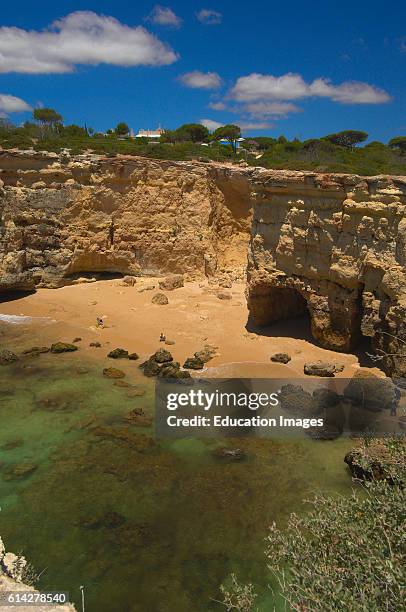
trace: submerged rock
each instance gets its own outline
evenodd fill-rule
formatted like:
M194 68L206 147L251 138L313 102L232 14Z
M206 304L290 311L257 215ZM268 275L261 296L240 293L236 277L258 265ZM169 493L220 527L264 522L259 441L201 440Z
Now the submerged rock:
M75 344L69 343L58 342L51 345L51 352L55 354L58 354L66 352L73 352L78 350L78 348Z
M352 378L344 390L344 397L352 402L353 405L375 412L387 409L391 409L393 405L396 405L401 393L396 391L396 387L391 379L378 377L368 371L360 370Z
M158 375L160 371L160 367L156 361L151 358L139 365L139 367L143 370L144 375L148 377L153 377Z
M246 458L247 456L246 452L239 448L234 449L225 447L221 447L214 450L212 454L216 458L229 460L234 461L239 461Z
M34 464L30 463L21 463L19 464L15 464L7 468L3 475L4 480L8 481L17 480L23 479L29 476L36 470L38 466Z
M10 351L6 349L2 349L1 351L0 349L0 365L8 365L15 362L19 359L17 355L11 351Z
M124 372L118 369L114 368L110 367L112 368L107 368L103 369L103 376L107 378L114 379L120 379L125 377L126 375Z

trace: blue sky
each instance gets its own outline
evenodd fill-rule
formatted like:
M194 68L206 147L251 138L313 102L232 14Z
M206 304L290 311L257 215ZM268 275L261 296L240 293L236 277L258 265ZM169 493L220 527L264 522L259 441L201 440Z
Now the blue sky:
M396 135L406 134L406 4L397 0L379 1L304 2L297 0L285 2L233 0L192 2L183 0L161 3L96 0L85 2L42 0L39 4L29 1L3 4L0 19L0 114L18 124L29 117L31 108L39 105L50 106L61 112L66 123L88 124L98 130L105 130L124 120L134 129L162 127L174 128L182 123L204 121L213 129L217 124L236 123L242 126L245 134L309 138L344 129L361 129L370 133L370 139L386 141Z

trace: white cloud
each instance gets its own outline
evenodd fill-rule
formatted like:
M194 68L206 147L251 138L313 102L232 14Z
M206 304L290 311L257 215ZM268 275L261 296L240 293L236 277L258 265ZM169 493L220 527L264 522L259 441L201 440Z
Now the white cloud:
M5 116L10 113L15 113L29 111L33 108L26 102L20 98L10 95L4 94L0 94L0 116L4 117Z
M257 122L259 123L253 122L248 122L246 123L239 123L239 125L242 131L253 130L265 130L269 129L273 127L273 124L266 122Z
M215 110L221 111L226 109L226 107L225 103L221 102L210 102L208 106L212 109Z
M352 81L344 82L337 86L332 85L330 81L320 78L312 82L310 86L310 95L322 97L327 97L334 101L346 104L376 104L388 102L390 98L389 94L383 90L363 82Z
M180 27L182 23L182 19L176 15L172 9L168 7L165 7L160 5L156 5L150 14L146 19L152 23L165 26Z
M278 101L294 100L309 97L327 97L334 101L349 104L376 104L390 101L390 96L385 91L367 83L354 81L347 81L335 86L327 79L319 78L310 83L306 83L300 74L288 73L279 77L254 73L247 76L240 77L230 92L231 97L242 102L273 100Z
M74 12L55 22L45 31L29 31L13 27L0 27L0 73L14 72L29 73L65 73L74 71L76 65L83 64L91 65L108 64L123 66L152 65L164 65L174 63L178 57L172 49L142 27L130 27L109 16L102 16L90 11Z
M205 126L211 131L213 131L220 127L224 125L224 123L221 123L214 120L208 119L201 119L200 118L199 123Z
M211 89L220 87L222 83L220 76L214 72L209 72L205 73L196 70L182 75L179 78L183 85L192 88Z
M300 108L293 104L288 102L279 102L251 102L244 105L244 110L253 117L261 118L262 117L286 117L289 113L300 112Z
M221 23L222 19L222 14L217 11L209 9L202 9L196 13L196 16L199 21L205 25L217 25Z

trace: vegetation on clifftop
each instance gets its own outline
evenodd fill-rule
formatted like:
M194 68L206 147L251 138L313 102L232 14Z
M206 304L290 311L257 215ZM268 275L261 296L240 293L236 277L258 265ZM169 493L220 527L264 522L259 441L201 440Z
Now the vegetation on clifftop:
M52 108L34 109L33 116L34 122L27 122L19 128L4 119L0 120L0 147L7 149L31 149L58 152L68 148L73 155L87 151L112 156L118 154L143 156L155 159L246 162L250 165L278 169L306 170L324 172L356 173L362 175L390 174L406 176L406 136L396 136L386 144L375 141L362 146L357 146L367 140L369 134L356 130L347 130L317 139L288 141L283 135L278 138L266 137L245 138L237 151L240 128L234 125L222 126L210 134L207 128L200 124L185 124L174 130L165 131L159 142L150 143L147 138L132 138L128 124L122 122L105 133L97 133L92 128L63 124L61 115ZM219 140L228 141L228 144L220 144Z

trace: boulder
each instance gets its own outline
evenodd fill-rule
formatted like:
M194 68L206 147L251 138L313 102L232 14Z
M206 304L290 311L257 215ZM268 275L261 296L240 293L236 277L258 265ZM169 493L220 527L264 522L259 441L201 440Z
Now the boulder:
M120 284L123 286L134 286L136 283L136 277L128 275L127 275L123 277Z
M100 342L91 342L89 345L89 347L100 348L102 346Z
M81 337L77 337L73 339L73 343L77 343L82 341L82 338Z
M160 367L156 361L151 358L139 365L139 367L143 370L144 375L148 377L153 377L158 375L160 371Z
M166 295L162 293L156 293L152 298L151 302L154 304L161 305L166 305L170 302L169 301Z
M184 286L184 280L183 275L179 274L172 274L159 281L159 288L163 290L171 291L175 289L180 288Z
M129 358L129 354L127 350L120 348L116 348L108 353L107 357L113 359L123 359L123 358L127 359Z
M310 376L329 377L333 377L337 372L341 372L344 368L344 366L340 364L327 362L317 361L319 362L306 362L304 366L304 373Z
M130 360L134 360L134 361L138 359L139 359L139 355L138 354L134 352L135 353L131 353L128 355L128 359Z
M24 570L27 565L26 559L22 556L18 556L13 553L9 552L4 554L1 562L4 573L9 577L17 582L22 582L24 574Z
M378 377L371 373L365 370L360 370L352 378L344 390L344 397L350 400L354 406L363 408L375 412L391 408L393 403L398 401L399 395L393 382L390 378L384 378Z
M153 360L157 363L167 363L173 361L173 357L171 353L165 349L159 349L149 358Z
M14 353L13 352L6 349L2 349L1 351L0 349L0 365L8 365L17 361L18 361L18 356Z
M66 352L73 352L78 350L78 347L74 344L68 343L58 342L51 345L51 352L55 354L58 354Z
M291 359L290 355L289 355L286 353L277 353L272 356L271 357L271 361L278 363L287 364Z
M202 362L206 363L212 359L217 353L217 347L209 345L205 345L203 349L194 353L194 355L198 360L199 358Z
M39 356L40 354L44 354L50 352L50 348L48 347L42 346L35 346L30 348L23 351L24 356L25 355L32 356Z
M290 383L282 386L280 395L279 396L281 408L286 411L289 415L293 415L301 417L303 416L310 417L313 411L313 403L311 394L304 390L300 385L295 385Z
M106 368L104 369L103 370L103 376L107 378L114 379L118 379L123 378L126 376L124 372L118 369L114 368Z
M200 370L204 368L205 362L201 359L200 358L195 356L196 357L193 357L187 358L183 365L183 368L195 370Z

